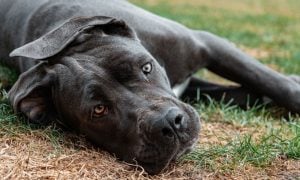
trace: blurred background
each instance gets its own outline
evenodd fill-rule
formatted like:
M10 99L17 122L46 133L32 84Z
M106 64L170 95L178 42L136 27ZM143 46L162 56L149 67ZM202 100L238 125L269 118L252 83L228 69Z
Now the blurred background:
M215 1L207 0L129 0L132 2L159 15L175 20L191 28L209 31L227 38L235 43L241 48L278 71L289 73L300 73L300 0L213 0Z

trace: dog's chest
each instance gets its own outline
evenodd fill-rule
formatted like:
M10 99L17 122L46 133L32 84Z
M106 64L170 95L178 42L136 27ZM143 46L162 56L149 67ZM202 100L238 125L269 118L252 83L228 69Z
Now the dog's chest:
M177 97L179 98L184 92L188 86L191 78L187 78L189 79L186 79L183 83L175 85L172 89L172 90L176 96Z

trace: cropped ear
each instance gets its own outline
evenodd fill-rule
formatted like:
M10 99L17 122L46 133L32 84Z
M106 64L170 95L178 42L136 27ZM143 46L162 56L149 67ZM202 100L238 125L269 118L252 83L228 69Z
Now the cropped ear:
M122 36L135 37L135 34L132 29L128 27L124 21L115 19L116 18L101 16L95 16L91 17L80 17L71 19L57 28L53 30L36 40L16 49L10 53L10 57L20 56L34 59L41 60L54 56L60 52L76 39L83 31L91 29L95 27L100 27L104 30L102 31L113 34L118 34Z
M26 115L31 122L39 124L44 124L54 119L56 114L53 104L52 97L52 91L53 87L56 77L55 71L50 69L46 67L47 62L42 62L24 73L20 75L19 79L17 81L11 89L8 94L10 102L13 106L15 112L20 112Z

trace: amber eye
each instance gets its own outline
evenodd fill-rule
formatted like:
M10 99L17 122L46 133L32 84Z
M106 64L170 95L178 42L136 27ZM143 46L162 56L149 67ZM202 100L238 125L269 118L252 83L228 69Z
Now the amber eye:
M94 107L93 116L96 117L100 117L104 115L108 114L108 107L103 105L98 105Z
M143 73L147 75L147 74L151 73L152 69L152 64L150 63L145 63L147 64L143 65L142 69Z

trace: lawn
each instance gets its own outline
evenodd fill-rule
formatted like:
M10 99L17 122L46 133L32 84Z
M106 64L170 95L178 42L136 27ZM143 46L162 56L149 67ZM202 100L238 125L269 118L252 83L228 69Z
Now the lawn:
M92 146L82 137L62 130L60 126L55 124L45 127L38 127L27 123L25 118L14 115L5 95L5 90L2 94L0 102L0 170L1 179L13 179L17 178L32 179L38 178L65 179L89 178L94 179L116 179L120 178L133 179L197 179L201 178L210 179L300 179L300 119L298 115L292 114L279 107L267 107L261 106L251 107L246 111L231 105L212 101L208 104L194 103L195 108L199 111L202 121L202 129L199 142L194 151L171 164L162 174L155 176L149 176L139 167L117 161L114 157ZM202 0L131 0L131 2L162 16L178 21L191 28L205 30L212 32L229 39L246 52L255 57L265 64L276 70L286 74L300 74L300 10L300 1L296 0L218 0L214 1ZM5 66L0 66L0 87L12 84L16 78L16 74ZM205 70L201 70L198 74L204 78L223 83L229 82Z

